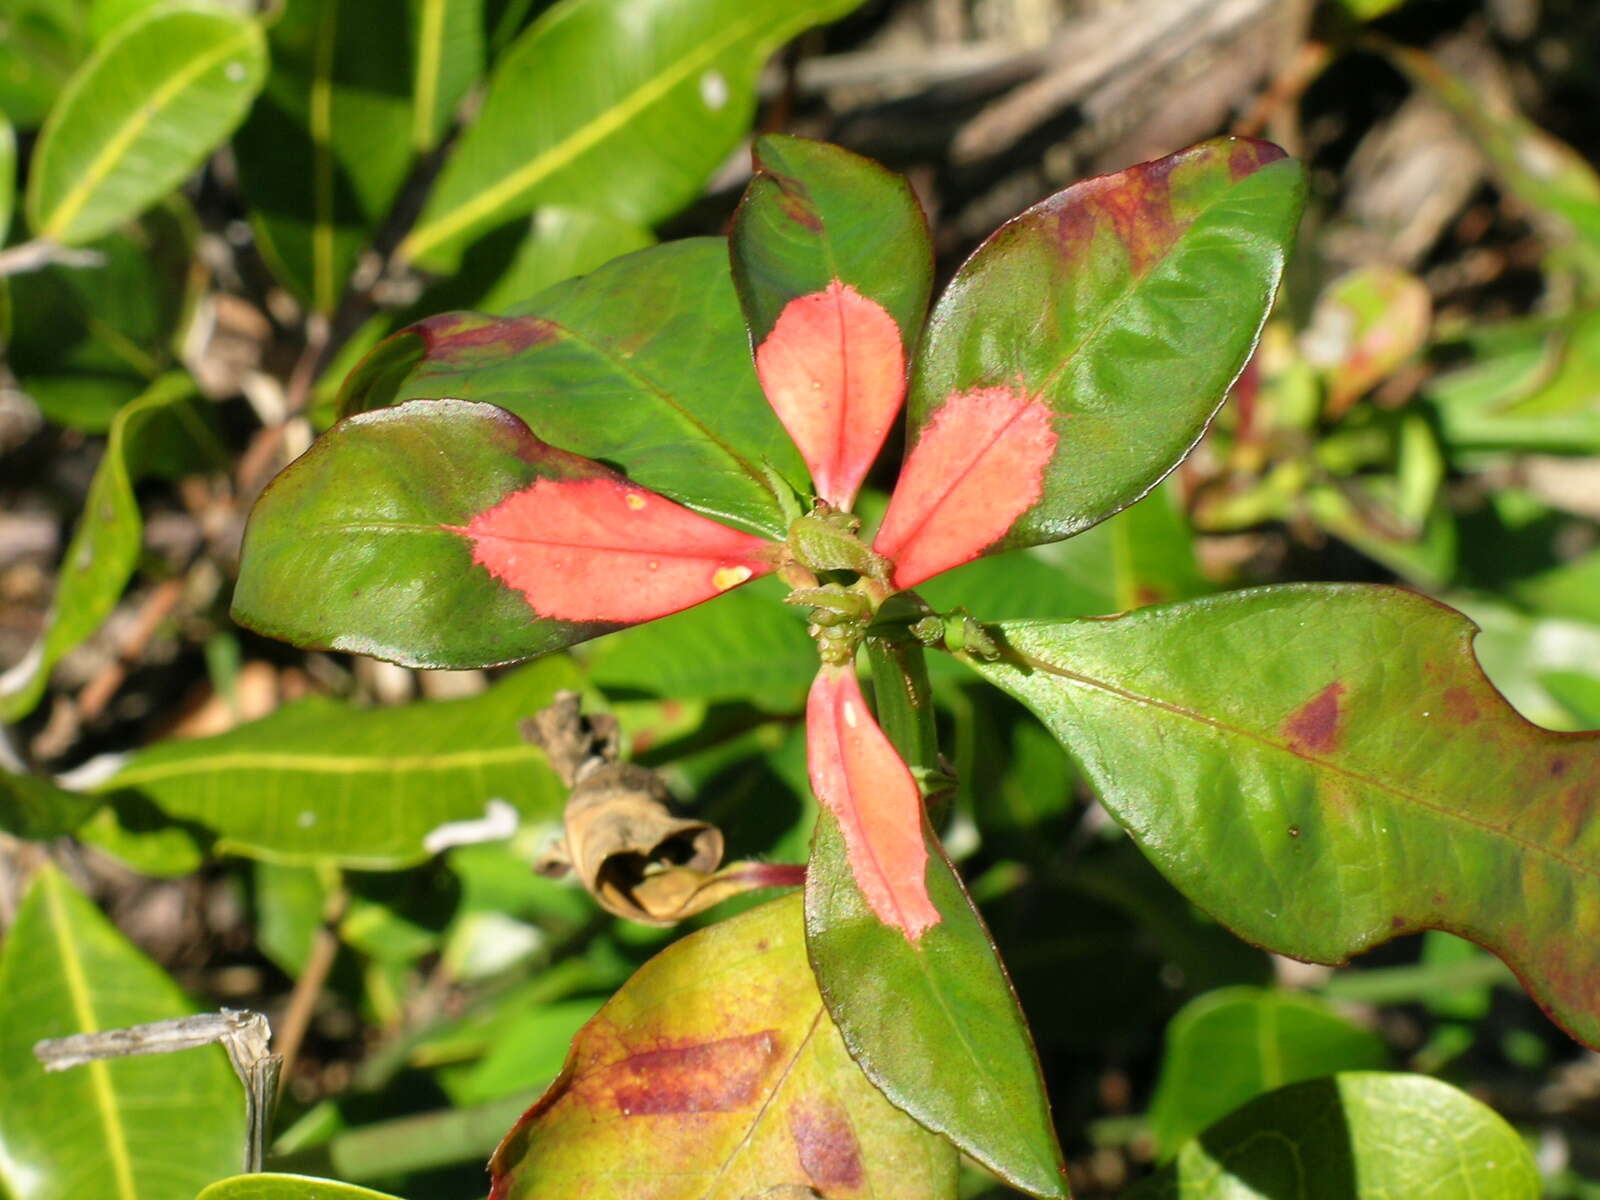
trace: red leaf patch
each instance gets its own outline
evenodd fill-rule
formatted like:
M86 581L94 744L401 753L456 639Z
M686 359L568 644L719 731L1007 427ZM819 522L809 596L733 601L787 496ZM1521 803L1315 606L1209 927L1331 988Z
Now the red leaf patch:
M790 300L755 354L757 372L767 398L806 461L821 498L838 508L849 509L898 412L905 395L905 360L898 325L882 306L835 278L824 290Z
M808 767L813 790L839 823L853 877L872 911L886 925L900 930L913 942L943 919L928 894L926 879L927 850L924 842L921 794L908 768L868 710L852 667L823 667L812 686L807 705Z
M581 479L540 479L473 518L465 528L447 527L472 541L473 560L503 583L521 593L538 617L572 621L641 622L688 608L773 569L772 544L753 535L730 529L648 490L610 476Z
M1054 456L1058 440L1049 407L1019 387L987 387L952 395L938 410L909 453L873 548L895 563L894 584L907 589L936 574L975 559L1007 533L1018 517L1041 498L1043 473Z

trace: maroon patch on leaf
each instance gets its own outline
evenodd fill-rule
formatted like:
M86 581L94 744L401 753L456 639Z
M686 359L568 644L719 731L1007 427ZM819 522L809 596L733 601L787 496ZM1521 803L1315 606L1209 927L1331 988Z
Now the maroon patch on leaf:
M800 1166L816 1189L860 1187L864 1176L859 1144L844 1110L833 1100L820 1099L792 1104L788 1110L788 1125L795 1144Z
M501 353L516 353L552 339L557 327L547 320L532 317L494 318L471 313L446 313L417 322L407 330L422 337L428 357L448 359L488 349Z
M473 518L465 528L445 527L470 539L473 560L498 580L521 593L535 614L550 619L630 623L654 619L697 604L773 569L770 543L756 536L729 529L659 495L612 475L578 479L540 479Z
M1228 161L1231 177L1237 181L1276 161L1287 158L1286 151L1271 142L1255 139L1241 138L1236 141L1229 153Z
M1321 754L1331 752L1338 745L1341 711L1340 698L1345 692L1344 683L1332 682L1290 717L1285 726L1292 748L1298 751Z
M1058 439L1050 408L1018 387L992 387L954 394L939 408L909 452L873 549L895 563L894 584L907 589L934 575L976 558L1010 531L1017 518L1040 500L1044 474L1056 451Z
M806 461L820 496L837 508L849 509L899 410L905 393L905 360L899 326L883 307L835 278L825 290L795 298L788 303L755 353L756 370L767 398Z
M626 1116L735 1111L756 1102L763 1079L782 1049L775 1031L769 1031L675 1048L638 1052L606 1067L598 1083L610 1091L617 1111Z
M1454 722L1464 725L1475 723L1479 719L1480 711L1476 698L1464 687L1449 687L1444 694L1443 701L1446 714Z

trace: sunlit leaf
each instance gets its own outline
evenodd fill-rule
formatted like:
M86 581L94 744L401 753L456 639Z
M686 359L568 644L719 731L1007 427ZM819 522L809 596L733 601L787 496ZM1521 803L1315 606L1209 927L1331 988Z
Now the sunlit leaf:
M594 207L640 225L650 226L690 200L747 128L754 105L754 75L774 48L801 30L849 11L860 0L566 0L546 12L498 61L481 110L456 147L415 226L398 250L401 256L439 273L452 273L465 246L478 235L547 203Z
M392 1196L362 1187L330 1180L304 1176L266 1173L238 1176L220 1181L206 1188L195 1200L398 1200Z
M955 1155L948 1145L898 1111L861 1075L824 1010L807 962L800 898L795 896L748 911L680 941L645 965L578 1035L562 1075L502 1143L491 1164L496 1200L564 1199L587 1189L617 1200L741 1200L747 1196L870 1195L886 1200L947 1200L955 1195Z
M1341 1071L1383 1069L1390 1059L1382 1037L1341 1017L1326 1003L1304 993L1239 986L1210 992L1187 1004L1167 1026L1165 1051L1150 1114L1151 1131L1165 1155L1172 1155L1190 1138L1255 1096L1285 1085Z
M1076 757L1111 811L1180 890L1247 940L1303 959L1333 963L1402 934L1435 927L1469 938L1505 959L1554 1018L1585 1043L1600 1043L1600 1018L1593 1001L1600 973L1600 913L1591 880L1600 869L1592 812L1600 775L1600 734L1559 734L1528 724L1490 687L1472 653L1473 626L1455 611L1406 591L1357 585L1294 585L1239 592L1105 620L1003 623L1003 657L972 667L1031 707Z
M747 336L729 274L726 242L699 237L640 251L544 292L502 320L461 312L429 318L379 344L348 379L341 396L342 416L416 398L449 397L493 403L521 417L541 441L615 466L635 482L715 519L776 538L788 529L767 466L792 483L804 480L804 464L759 388L747 348Z
M756 173L736 213L730 242L734 272L763 389L807 461L819 495L837 507L848 509L903 402L907 367L920 339L931 285L932 255L926 221L908 182L870 161L836 147L780 135L767 135L755 144Z
M407 136L412 120L406 22L396 17L392 0L287 0L270 31L271 66L262 95L234 139L241 184L261 250L281 280L318 312L331 313L339 302L355 260L389 212L411 159Z
M854 1059L891 1101L1014 1185L1040 1197L1066 1196L1064 1172L1031 1036L987 930L923 814L914 783L908 801L896 796L896 777L907 774L894 749L925 770L937 763L930 692L918 649L903 652L876 646L871 652L884 727L895 739L889 748L849 677L831 680L825 667L808 713L811 779L821 804L806 878L807 939L819 987ZM861 830L867 821L877 826L868 841ZM841 753L853 739L855 754Z
M124 938L53 866L38 871L10 927L0 962L0 1187L17 1200L79 1200L88 1194L126 1200L190 1200L201 1187L237 1171L244 1140L244 1095L220 1047L94 1062L57 1073L46 1073L32 1053L36 1041L181 1016L194 1011L171 979Z
M1302 170L1267 143L1223 138L1120 173L1086 181L1049 198L1002 227L968 260L937 303L911 385L907 461L875 547L896 561L895 582L905 587L989 551L1065 538L1131 504L1174 466L1194 443L1249 357L1275 292L1303 199Z
M266 67L265 41L256 22L214 5L161 5L122 25L76 73L49 115L32 160L27 199L28 222L35 235L70 244L89 242L144 211L195 169L237 126L261 86Z
M1159 1176L1127 1194L1127 1200L1346 1200L1353 1196L1491 1196L1499 1200L1535 1200L1542 1192L1533 1157L1516 1131L1488 1107L1445 1083L1419 1075L1352 1072L1286 1086L1252 1101L1187 1144L1174 1164Z
M351 867L390 868L422 860L430 853L429 834L446 823L483 820L497 802L528 818L554 819L565 792L539 751L522 740L517 724L550 701L559 688L576 686L577 675L565 660L552 659L517 672L476 698L361 711L320 697L301 701L262 719L211 738L161 742L132 756L120 771L94 789L101 796L135 793L169 817L216 837L216 849L290 863L338 862Z
M257 503L246 533L242 571L233 604L235 620L292 642L360 652L419 666L485 666L517 661L708 599L771 569L769 543L716 523L630 483L595 463L539 442L515 416L489 405L452 400L417 402L347 418L280 476Z
M484 0L408 0L412 77L412 106L411 146L418 154L432 150L450 126L456 107L483 72L485 59Z
M81 518L66 553L47 630L27 656L0 677L0 720L15 720L33 709L44 692L52 669L62 656L92 634L113 611L137 564L144 525L133 490L134 483L149 466L149 448L168 433L163 424L178 421L193 395L193 385L186 375L165 376L142 397L120 411L112 426L107 448L91 482Z

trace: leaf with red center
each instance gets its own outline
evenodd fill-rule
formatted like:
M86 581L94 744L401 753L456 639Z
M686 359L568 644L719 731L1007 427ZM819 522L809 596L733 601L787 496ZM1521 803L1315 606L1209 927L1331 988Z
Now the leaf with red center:
M819 495L837 507L849 508L904 399L906 367L921 332L931 287L932 253L925 218L907 182L873 162L837 147L784 135L767 135L755 143L756 173L735 215L731 239L734 276L765 394L807 461Z
M956 1190L956 1154L950 1145L898 1110L861 1074L825 1011L807 960L800 897L792 896L748 911L684 938L647 962L576 1036L562 1074L503 1140L490 1163L494 1200L566 1200L579 1195L621 1200L741 1200L753 1196L875 1197L879 1200L952 1200Z
M1600 1045L1600 733L1558 733L1529 724L1490 686L1472 652L1472 623L1443 605L1398 589L1357 585L1297 585L1252 590L1143 610L1116 619L1001 623L1002 659L972 667L1032 708L1077 758L1111 812L1187 896L1249 941L1296 958L1334 963L1405 933L1442 928L1499 954L1556 1020L1587 1045Z
M897 327L884 309L836 279L824 290L791 300L755 354L757 372L770 403L807 462L819 496L837 508L849 509L899 410L905 391L905 362Z
M1104 519L1148 492L1192 447L1248 359L1270 308L1303 201L1303 172L1267 143L1224 138L1119 173L1084 181L1036 205L999 229L964 264L935 307L909 392L906 498L897 497L878 549L908 555L896 579L914 580L984 552L1059 540ZM993 455L992 489L961 485L963 465L977 475ZM1036 408L1050 418L1016 419L1025 428L994 440L991 431ZM954 469L948 492L936 485ZM1017 459L1015 479L1002 467Z
M1019 388L994 387L954 396L937 411L908 455L873 549L895 563L894 583L906 589L934 575L974 559L1007 535L1019 516L1038 503L1043 493L1043 477L1059 443L1051 410Z
M920 790L903 760L878 726L864 700L852 667L825 666L816 677L807 702L808 769L817 798L839 824L854 881L879 921L914 942L942 919L929 898L925 879L928 857L922 834L923 814Z
M536 616L560 620L635 623L683 610L773 569L769 542L728 528L608 473L595 478L540 479L474 516L460 532L473 542L473 560L525 598Z
M696 603L771 568L761 539L726 528L622 479L597 462L545 445L515 416L491 405L455 400L415 401L346 418L274 480L251 513L232 611L241 624L299 644L363 653L422 667L476 667L517 661Z
M827 796L841 785L828 777L853 770L833 734L853 734L869 726L854 677L826 667L817 687L829 691L807 711L814 786L822 800L806 876L806 920L809 957L830 1014L858 1064L891 1102L1020 1189L1039 1197L1065 1197L1064 1168L1035 1050L1015 994L981 918L923 814L916 791L885 812L884 796L901 797L902 756L925 769L938 769L931 694L920 647L891 646L867 642L885 733L871 722L872 739L893 739L870 752L882 766L850 775L851 805L830 804ZM876 878L885 859L902 863L899 874L912 883L909 896L896 896ZM874 824L894 823L863 851L861 824L866 813ZM923 928L909 937L906 926Z
M523 419L538 439L616 467L632 481L705 515L755 532L782 537L787 524L767 467L796 484L804 483L804 463L765 398L753 369L740 307L729 274L726 241L699 237L635 252L540 293L507 318L460 312L440 314L405 328L380 344L350 373L340 394L341 417L409 400L445 396L494 404Z

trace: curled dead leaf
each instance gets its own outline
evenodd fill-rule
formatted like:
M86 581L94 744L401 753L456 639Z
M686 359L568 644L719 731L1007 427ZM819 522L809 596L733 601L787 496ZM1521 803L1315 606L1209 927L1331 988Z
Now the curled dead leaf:
M675 815L671 795L656 773L633 763L619 761L620 735L614 718L608 715L583 716L579 694L565 690L522 727L525 738L544 749L554 769L572 789L564 813L564 835L546 851L534 868L544 876L559 877L571 871L607 912L646 924L671 925L740 893L762 887L795 886L804 880L802 867L744 862L718 869L725 849L721 831L708 823Z

